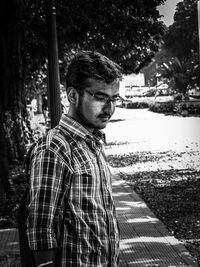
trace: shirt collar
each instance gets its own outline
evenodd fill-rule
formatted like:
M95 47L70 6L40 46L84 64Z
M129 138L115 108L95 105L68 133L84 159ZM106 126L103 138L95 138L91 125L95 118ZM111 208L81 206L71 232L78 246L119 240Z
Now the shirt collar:
M86 140L91 139L93 140L101 143L102 141L105 145L105 135L102 131L95 129L92 134L84 127L79 123L72 118L66 114L62 114L61 119L59 123L59 127L61 127L63 131L71 135L73 138L82 140L82 139Z

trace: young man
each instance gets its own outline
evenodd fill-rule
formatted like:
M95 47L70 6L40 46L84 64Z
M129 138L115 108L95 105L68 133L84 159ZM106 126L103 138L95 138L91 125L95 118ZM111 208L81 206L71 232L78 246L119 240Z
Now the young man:
M36 266L91 267L118 266L119 246L119 234L111 188L111 175L107 165L102 145L105 141L104 134L99 130L105 128L115 109L116 102L120 99L119 92L119 82L122 74L119 66L104 56L96 52L86 51L76 55L69 66L66 79L67 94L70 106L67 114L62 115L59 125L48 132L47 136L37 144L33 152L31 170L30 203L28 207L27 232L30 247L33 252Z

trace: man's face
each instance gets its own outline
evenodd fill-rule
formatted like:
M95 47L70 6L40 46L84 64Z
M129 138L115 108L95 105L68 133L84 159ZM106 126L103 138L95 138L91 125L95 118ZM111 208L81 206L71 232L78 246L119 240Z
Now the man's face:
M119 96L119 81L118 79L113 82L109 84L102 81L93 79L89 79L89 87L85 88L83 94L79 94L78 104L76 106L76 115L77 115L76 119L85 127L90 130L97 129L101 129L105 128L108 122L113 114L115 110L116 101L112 101Z

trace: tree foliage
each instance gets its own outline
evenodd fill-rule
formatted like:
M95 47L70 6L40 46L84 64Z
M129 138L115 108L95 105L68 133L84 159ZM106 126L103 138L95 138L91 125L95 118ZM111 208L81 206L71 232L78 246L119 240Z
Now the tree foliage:
M182 2L178 3L174 17L174 22L168 29L164 37L164 47L170 49L176 56L180 58L185 57L190 57L194 53L198 53L198 25L197 0L185 0Z
M163 0L137 1L112 0L108 1L104 0L99 1L97 0L90 1L74 0L66 4L66 1L57 1L58 25L65 25L59 32L59 39L64 45L64 51L69 51L72 49L85 49L96 50L103 53L119 63L123 68L126 73L137 72L146 64L147 64L158 50L159 41L163 32L163 24L158 20L160 16L158 11L156 10L156 6L164 2Z
M171 87L175 90L173 91L177 91L183 94L184 95L186 95L188 86L190 81L190 71L187 59L185 62L184 60L180 61L177 57L172 57L168 62L164 62L162 65L161 74L162 72L163 77L169 79L171 82Z
M96 50L103 53L119 63L123 68L126 73L138 72L142 67L148 63L157 51L159 42L163 33L163 24L158 20L160 16L156 8L166 0L135 1L115 0L106 1L90 0L76 0L72 1L56 0L58 38L59 56L62 62L66 62L72 52L83 49L88 50ZM16 41L12 44L18 47L18 55L21 66L20 71L26 86L30 88L29 84L38 80L38 73L46 73L45 63L47 58L46 27L46 9L45 0L37 1L29 0L25 1L19 0L2 0L1 5L2 16L6 14L7 19L6 23L2 23L4 32L10 33ZM63 73L63 66L61 66L61 76ZM17 53L13 51L13 57ZM31 87L33 92L35 87Z
M200 87L200 78L199 74L200 70L199 63L199 56L198 25L197 0L185 0L182 2L178 3L174 17L174 22L167 30L163 38L163 47L168 54L163 61L169 66L171 70L171 74L173 74L173 78L176 80L178 76L184 78L181 83L186 85L184 91L182 87L181 92L186 92L191 87ZM165 71L163 76L168 76L168 69L164 67ZM179 67L181 63L181 69ZM176 89L181 88L180 86ZM180 64L176 63L179 62Z

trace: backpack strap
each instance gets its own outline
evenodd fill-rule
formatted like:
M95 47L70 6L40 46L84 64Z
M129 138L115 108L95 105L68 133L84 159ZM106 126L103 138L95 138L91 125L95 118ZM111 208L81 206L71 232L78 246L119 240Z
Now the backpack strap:
M34 142L33 145L32 143L28 151L24 160L24 165L25 173L26 181L29 182L29 174L30 170L31 156L32 152L35 147L37 143L38 142Z

